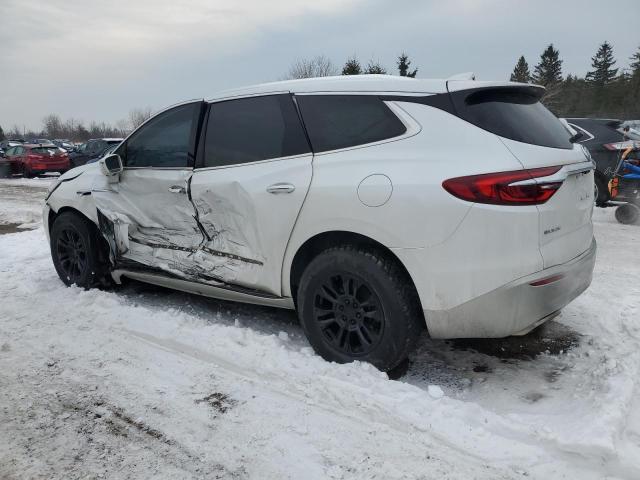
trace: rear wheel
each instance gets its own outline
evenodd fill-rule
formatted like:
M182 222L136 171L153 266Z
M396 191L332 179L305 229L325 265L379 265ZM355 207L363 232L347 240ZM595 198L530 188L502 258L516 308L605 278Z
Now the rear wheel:
M389 371L406 359L424 328L424 321L416 291L406 272L392 259L383 252L353 245L346 245L326 250L313 259L303 273L298 291L298 306L300 321L311 344L318 354L327 360L343 363L359 360L371 363L383 371Z
M617 221L622 224L629 225L635 224L639 223L640 217L640 207L636 205L632 204L625 204L616 208L615 215Z
M101 283L107 271L105 263L99 256L100 240L98 234L88 220L73 212L63 212L55 220L52 226L50 244L52 259L57 272L62 281L68 286L75 284L81 287L90 288Z

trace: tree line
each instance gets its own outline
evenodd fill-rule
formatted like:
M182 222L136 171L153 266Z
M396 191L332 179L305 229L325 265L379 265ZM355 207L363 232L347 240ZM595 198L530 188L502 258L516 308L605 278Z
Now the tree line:
M0 141L6 139L33 139L37 138L58 139L69 139L73 141L85 141L92 138L105 138L109 137L116 138L124 137L153 115L151 107L131 109L127 118L120 120L114 124L103 122L92 121L87 124L81 121L71 118L64 120L57 114L47 114L42 121L42 127L41 131L28 130L15 125L9 130L4 132L0 125Z
M517 82L538 84L547 88L541 101L559 117L590 117L632 119L640 119L640 46L631 59L627 68L617 67L612 45L604 41L591 59L591 70L583 77L571 74L563 77L561 53L551 44L545 48L532 72L525 57L520 55L509 79ZM111 137L123 137L150 117L152 112L150 108L139 108L130 111L128 117L113 124L93 121L87 124L72 118L63 121L58 115L50 114L44 117L42 131L26 131L15 126L5 133L0 126L0 140L7 138L64 138L76 141L84 141L90 138ZM323 54L307 59L297 59L282 79L295 79L336 75L385 74L390 72L378 60L370 60L364 65L354 54L347 59L341 69ZM395 64L399 76L415 78L419 69L411 67L412 62L404 51L397 58Z
M524 55L519 58L510 77L510 81L538 84L545 87L546 91L542 99L543 103L559 117L584 117L634 119L640 119L640 47L631 57L627 68L617 67L612 45L605 40L591 59L591 68L584 77L570 74L563 78L560 53L551 43L542 53L538 62L531 73Z
M308 59L297 59L291 66L283 79L297 79L317 77L332 76L340 74L345 75L376 74L387 74L388 70L379 61L371 59L365 66L360 62L356 55L353 55L347 59L341 70L327 57L323 55L319 55ZM413 78L417 76L418 69L411 70L411 62L407 54L403 52L397 58L396 65L399 75Z
M519 58L510 76L510 81L543 85L546 89L542 102L559 117L590 117L632 119L640 119L640 49L631 57L628 68L617 68L612 45L605 41L599 48L591 60L591 69L584 78L571 74L563 76L560 52L551 44L545 48L532 73L524 55ZM294 62L284 78L291 79L336 75L385 74L389 71L378 61L371 60L364 66L355 55L348 58L341 70L323 54L309 59L301 59ZM411 69L411 62L406 54L402 53L397 58L396 64L398 76L415 77L419 69Z

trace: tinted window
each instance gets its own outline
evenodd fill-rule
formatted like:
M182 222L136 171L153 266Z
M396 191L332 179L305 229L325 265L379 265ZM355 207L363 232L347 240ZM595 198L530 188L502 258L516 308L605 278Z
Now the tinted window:
M50 147L36 147L31 149L31 152L35 154L44 155L53 155L59 153L59 151L57 147L56 148Z
M204 163L204 167L238 164L302 154L310 151L301 123L290 95L271 95L218 102L211 105L206 135Z
M192 125L199 109L200 103L192 103L174 108L158 115L149 121L133 134L126 143L124 160L127 167L184 167L190 165L189 156L189 150Z
M485 130L510 139L531 144L549 147L571 149L572 145L569 141L570 135L560 121L540 103L537 95L524 90L509 88L511 89L491 89L479 90L472 93L464 92L456 92L452 96L458 115L465 120Z
M329 95L296 96L314 151L319 152L332 150L370 143L383 140L401 135L406 132L406 127L377 96Z

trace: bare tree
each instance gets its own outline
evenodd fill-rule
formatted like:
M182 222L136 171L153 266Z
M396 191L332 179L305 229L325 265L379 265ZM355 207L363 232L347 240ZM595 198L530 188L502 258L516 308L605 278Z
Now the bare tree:
M145 108L138 108L134 109L129 112L129 126L131 130L135 129L151 117L152 110L149 106Z
M63 133L63 124L59 116L55 114L49 114L43 118L43 131L47 137L52 138L60 138Z
M331 60L327 57L323 55L319 55L309 59L299 59L294 62L285 76L284 79L297 79L319 77L323 77L337 75L338 70Z

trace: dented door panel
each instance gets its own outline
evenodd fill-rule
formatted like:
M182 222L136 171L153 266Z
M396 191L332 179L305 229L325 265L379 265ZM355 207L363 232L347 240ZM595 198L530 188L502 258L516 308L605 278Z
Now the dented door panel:
M189 198L187 191L189 179L192 173L192 169L146 169L127 169L121 175L120 182L108 184L106 188L94 189L93 194L98 212L99 226L110 246L113 261L116 265L130 263L168 272L183 277L190 277L194 269L194 255L201 243L202 236L195 214L195 210ZM173 187L180 187L183 193L171 193Z
M282 262L287 244L311 181L312 167L312 154L294 157L233 166L195 170L190 183L190 192L206 240L198 254L199 265L207 270L214 266L225 282L281 296L281 276ZM267 188L278 183L290 184L295 187L290 193L268 193ZM218 256L206 254L210 251L218 252Z

